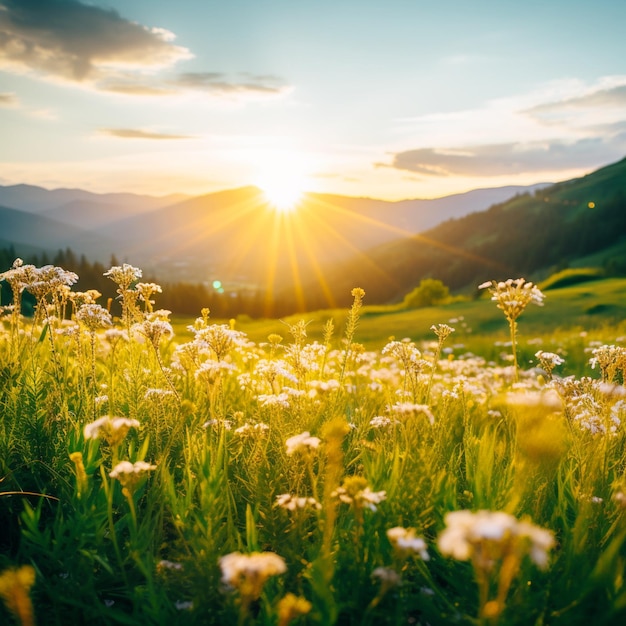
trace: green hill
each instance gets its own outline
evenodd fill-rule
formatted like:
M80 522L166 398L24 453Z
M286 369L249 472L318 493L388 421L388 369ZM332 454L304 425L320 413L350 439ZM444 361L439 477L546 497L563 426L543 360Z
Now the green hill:
M626 274L626 159L580 178L549 186L532 194L518 195L506 202L494 205L488 210L449 220L426 232L379 246L346 263L334 267L326 273L326 295L319 285L310 284L305 291L312 309L325 306L329 288L338 305L348 305L350 288L358 285L366 290L369 302L377 303L398 301L425 277L439 278L453 290L471 292L484 280L523 276L535 280L575 264L583 258L592 258L611 274Z

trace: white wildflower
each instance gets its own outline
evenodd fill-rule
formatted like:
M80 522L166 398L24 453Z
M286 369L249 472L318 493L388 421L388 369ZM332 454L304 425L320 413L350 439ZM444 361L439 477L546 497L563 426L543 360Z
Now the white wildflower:
M306 431L286 440L285 444L287 449L286 452L288 456L292 456L295 452L307 452L318 448L321 440L317 437L310 436L310 432Z

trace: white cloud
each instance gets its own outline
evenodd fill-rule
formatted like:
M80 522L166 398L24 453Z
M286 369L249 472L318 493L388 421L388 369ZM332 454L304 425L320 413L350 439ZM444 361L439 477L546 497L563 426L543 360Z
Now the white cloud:
M555 172L583 168L593 168L621 158L626 154L626 77L604 77L591 86L576 80L556 81L528 94L490 101L478 109L399 120L399 128L416 139L403 141L404 146L392 151L390 162L375 165L413 172L427 177L468 176L490 177L548 171Z

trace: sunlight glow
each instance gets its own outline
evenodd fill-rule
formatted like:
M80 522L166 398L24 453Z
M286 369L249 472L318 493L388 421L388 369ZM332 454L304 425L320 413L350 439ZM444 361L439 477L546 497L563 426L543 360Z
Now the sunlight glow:
M304 164L297 155L284 152L270 152L263 155L263 161L259 167L255 183L263 192L270 206L280 213L286 214L296 210L308 185Z
M258 186L260 187L269 203L278 211L282 213L288 213L294 211L302 198L304 191L299 181L287 176L282 176L278 173L276 177L270 176L264 178L258 182Z

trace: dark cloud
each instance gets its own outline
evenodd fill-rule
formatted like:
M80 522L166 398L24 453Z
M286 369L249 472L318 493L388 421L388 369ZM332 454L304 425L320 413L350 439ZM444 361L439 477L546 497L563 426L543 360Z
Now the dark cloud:
M139 129L117 128L102 128L99 132L106 135L126 139L138 139L161 140L170 140L193 139L194 136L152 132Z
M420 174L424 176L497 176L539 172L548 170L553 171L595 166L622 158L626 152L626 138L621 134L608 139L592 138L569 143L558 140L525 144L514 143L483 145L443 150L425 148L406 151L394 154L391 164L377 163L377 167L388 167Z
M0 66L20 71L29 70L45 76L79 82L86 81L97 81L115 72L115 66L153 67L168 66L182 59L191 57L189 51L171 43L174 35L162 29L151 29L125 19L115 11L81 3L77 0L0 0Z
M134 96L163 96L191 90L207 93L220 97L250 97L283 95L290 89L278 78L271 75L256 75L243 73L233 79L219 72L186 72L169 79L147 74L144 70L170 67L193 56L188 49L173 44L174 34L161 28L150 28L123 18L116 10L105 9L76 0L0 0L0 69L22 73L31 72L48 79L57 79L84 84L101 91Z
M0 106L8 107L15 106L19 103L18 98L12 93L0 93Z
M524 111L531 116L539 119L572 110L593 109L608 107L626 107L626 85L621 85L607 89L599 90L582 96L538 105Z
M289 87L278 78L271 75L255 75L244 73L239 80L229 80L227 76L218 72L190 72L180 74L174 84L186 88L205 91L217 95L255 94L264 95L280 95L288 91Z

